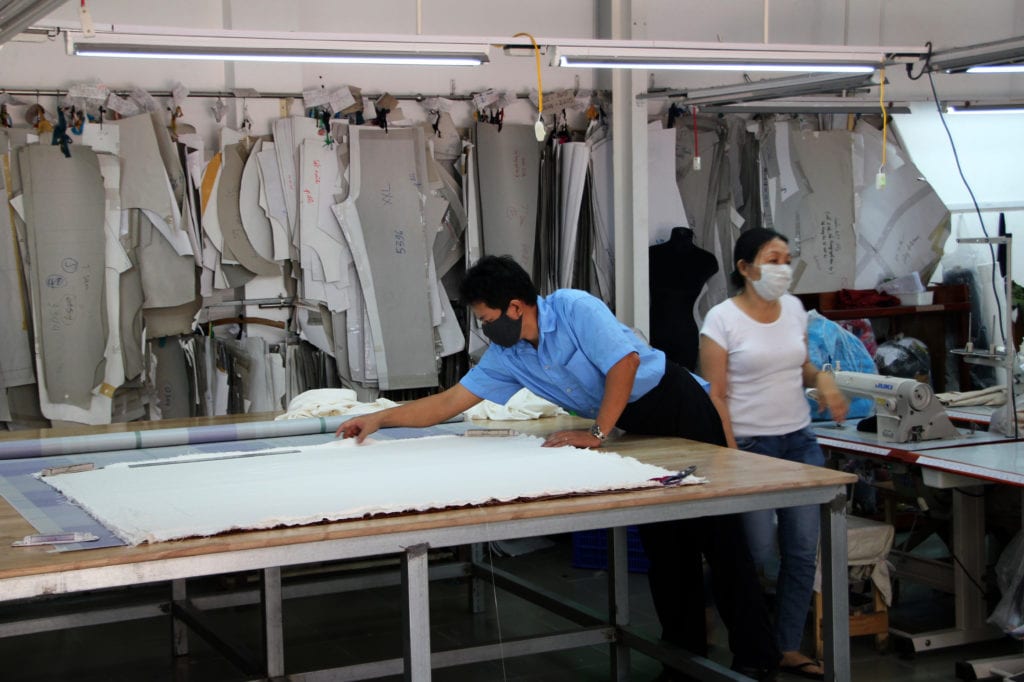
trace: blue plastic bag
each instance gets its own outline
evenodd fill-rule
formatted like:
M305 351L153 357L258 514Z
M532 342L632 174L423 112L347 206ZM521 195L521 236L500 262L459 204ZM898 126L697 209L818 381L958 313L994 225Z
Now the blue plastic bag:
M808 312L808 349L811 362L817 367L821 367L826 363L831 363L834 368L838 366L842 370L876 374L877 370L874 361L859 338L832 321L813 310ZM853 398L850 402L847 418L863 418L872 414L873 404L869 398ZM817 401L808 398L812 420L819 421L832 420L829 410L819 410Z

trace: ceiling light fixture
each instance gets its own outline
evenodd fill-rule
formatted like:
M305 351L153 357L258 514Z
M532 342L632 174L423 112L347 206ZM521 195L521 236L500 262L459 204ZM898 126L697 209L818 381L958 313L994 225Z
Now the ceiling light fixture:
M1008 73L1024 71L1024 35L1011 38L968 46L934 51L926 60L928 70L949 73Z
M678 98L685 104L708 104L721 105L742 102L767 100L842 91L848 91L878 85L881 76L875 71L868 73L846 74L831 74L813 73L761 80L752 82L688 90L668 90L637 95L638 99Z
M440 40L423 41L413 37L383 40L311 39L287 35L250 37L235 34L215 35L171 35L136 33L103 33L92 39L83 38L80 32L66 31L67 53L74 56L123 58L346 64L477 66L489 61L489 46L483 43L463 43Z
M922 48L842 47L803 45L787 45L703 43L673 43L662 41L603 41L598 44L559 44L553 52L551 64L564 67L661 70L758 72L840 73L853 74L870 73L884 64L894 51L903 56L924 54Z
M703 105L700 110L707 113L786 114L836 114L881 115L881 109L877 101L858 100L847 100L835 97L830 99L802 100L798 99L772 100ZM886 111L891 114L910 114L910 107L904 104L887 104Z
M1024 103L1019 102L1013 103L995 103L985 104L965 102L958 104L948 103L944 106L946 114L963 115L982 115L1005 114L1024 114Z

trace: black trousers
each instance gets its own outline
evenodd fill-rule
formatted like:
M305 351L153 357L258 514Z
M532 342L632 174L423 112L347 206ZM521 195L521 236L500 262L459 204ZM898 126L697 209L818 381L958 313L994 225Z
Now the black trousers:
M776 645L769 614L739 515L724 515L644 525L638 529L649 563L649 582L656 610L663 630L662 639L702 656L707 656L707 640L702 555L709 565L714 600L728 633L735 666L774 667L782 657ZM658 386L627 407L616 426L634 434L681 437L718 445L726 445L724 431L718 413L706 392L686 370L668 361L665 374Z

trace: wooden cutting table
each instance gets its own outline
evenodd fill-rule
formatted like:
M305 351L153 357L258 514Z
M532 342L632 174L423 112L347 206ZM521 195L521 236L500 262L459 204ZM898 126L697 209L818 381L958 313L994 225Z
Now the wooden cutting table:
M232 533L213 537L147 545L58 553L42 548L11 548L11 542L36 531L5 501L0 499L0 601L172 581L172 612L177 619L191 624L184 579L242 571L261 571L264 649L258 677L284 676L281 567L381 555L401 556L403 592L406 602L404 658L334 669L332 679L359 679L404 673L408 680L429 680L432 668L565 648L611 643L613 679L628 679L630 648L659 655L658 645L629 628L625 530L628 525L779 507L813 504L820 505L825 633L826 680L850 680L847 608L845 486L856 481L853 475L788 462L681 439L628 436L608 443L606 449L675 471L696 463L698 474L711 480L706 484L517 502L273 530ZM596 622L586 613L577 620L585 626L577 632L448 651L431 651L428 606L428 549L611 527L610 622ZM584 420L562 417L523 422L485 422L479 427L510 428L537 434L587 426ZM713 663L673 653L669 659L709 679L743 679ZM522 590L515 578L495 572L497 587ZM327 679L315 673L291 673L288 680ZM490 567L473 561L474 575L492 575ZM180 636L175 638L176 651L187 650Z

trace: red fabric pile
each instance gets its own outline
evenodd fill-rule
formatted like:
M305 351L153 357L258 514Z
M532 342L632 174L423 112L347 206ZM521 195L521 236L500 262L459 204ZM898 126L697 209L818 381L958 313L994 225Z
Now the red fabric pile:
M863 290L840 289L837 294L837 308L842 309L867 308L874 307L891 307L900 305L900 299L889 294L879 292L873 289Z

